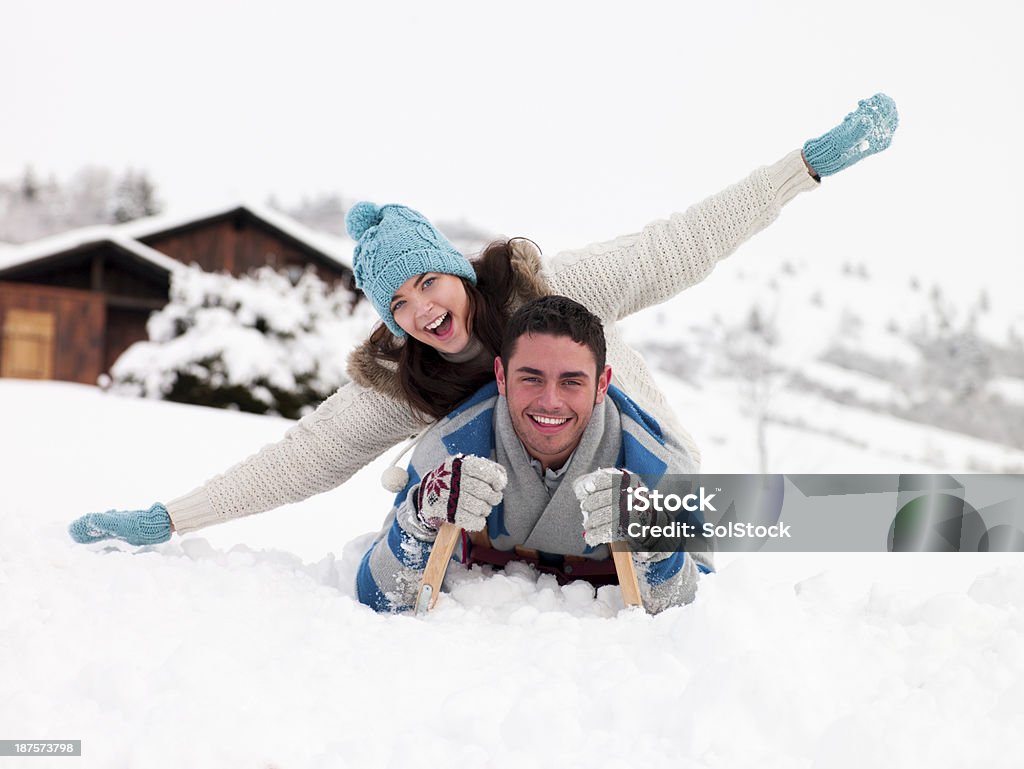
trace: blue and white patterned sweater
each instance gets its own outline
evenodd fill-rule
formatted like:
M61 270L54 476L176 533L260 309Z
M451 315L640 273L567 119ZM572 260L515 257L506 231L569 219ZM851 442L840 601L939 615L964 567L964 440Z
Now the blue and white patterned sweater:
M412 607L433 543L416 516L412 501L421 478L453 454L474 454L502 463L510 477L502 502L490 511L486 529L494 549L510 551L517 545L549 553L603 559L610 557L606 546L588 547L582 537L582 515L572 487L577 478L601 467L620 467L640 475L648 486L654 486L665 473L696 473L696 463L680 442L663 433L659 424L616 387L609 387L608 397L596 408L556 492L550 496L512 429L506 400L491 383L428 431L415 448L408 468L409 482L398 495L379 535L362 560L357 577L358 600L379 611L403 611ZM714 570L710 554L677 552L652 563L636 560L644 606L652 613L693 600L699 575ZM454 557L464 561L468 553L458 547Z

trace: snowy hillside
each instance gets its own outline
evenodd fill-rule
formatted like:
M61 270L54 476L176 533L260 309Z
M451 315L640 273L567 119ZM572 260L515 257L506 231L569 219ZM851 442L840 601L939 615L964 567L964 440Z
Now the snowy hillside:
M967 281L952 289L897 264L876 264L826 252L816 259L788 259L780 254L737 255L719 264L708 279L655 309L628 318L623 324L628 338L657 366L683 379L700 392L693 397L702 402L715 393L731 392L737 407L770 429L786 425L823 433L862 446L887 446L887 453L980 472L1021 472L1024 466L1007 462L998 452L946 453L945 440L935 435L935 448L921 455L917 437L909 445L884 427L911 421L1024 450L1024 307L1008 285L973 286ZM767 470L788 472L788 465L767 441Z
M501 576L457 573L429 619L379 616L352 600L351 581L363 534L377 528L390 501L377 482L381 461L333 492L281 510L214 527L150 548L74 545L64 531L71 518L90 510L139 507L177 495L283 433L287 420L119 397L77 385L1 380L0 385L0 597L0 676L7 692L0 709L5 738L83 740L82 767L306 767L443 765L530 766L539 759L565 767L793 767L926 766L930 769L1016 766L1024 743L1018 725L1024 702L1024 565L1017 554L720 555L718 573L705 578L695 604L654 617L620 612L618 588L557 587L519 567ZM861 447L835 437L775 425L789 470L846 472L928 468L926 464L877 454L882 443L941 443L953 465L974 453L1020 462L1020 453L884 419L877 424L880 444ZM674 398L691 399L681 409L705 446L710 471L745 464L750 424L732 411L731 396L665 381Z

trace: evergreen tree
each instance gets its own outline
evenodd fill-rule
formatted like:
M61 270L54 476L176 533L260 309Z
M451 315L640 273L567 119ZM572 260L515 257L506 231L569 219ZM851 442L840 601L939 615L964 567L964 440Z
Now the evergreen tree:
M113 216L114 222L121 223L130 221L159 213L162 207L156 196L156 188L145 171L137 172L130 169L121 177L116 189Z
M21 181L21 185L20 189L22 197L29 202L34 202L38 197L40 190L40 184L31 165L28 165L25 170Z
M375 318L365 302L353 317L351 292L325 284L310 270L295 285L284 275L266 266L243 278L204 272L194 265L173 274L170 304L150 317L147 327L149 341L135 343L112 366L110 383L119 392L174 401L298 418L312 409L347 381L345 367L349 350L366 336Z

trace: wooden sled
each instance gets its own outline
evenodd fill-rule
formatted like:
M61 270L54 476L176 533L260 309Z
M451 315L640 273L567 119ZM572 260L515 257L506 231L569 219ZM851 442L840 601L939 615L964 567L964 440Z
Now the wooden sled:
M438 533L419 587L415 608L416 614L425 614L435 606L448 565L451 560L454 549L461 536L461 528L451 523L444 523ZM609 545L624 602L627 607L642 606L638 581L630 551L624 542L616 541Z

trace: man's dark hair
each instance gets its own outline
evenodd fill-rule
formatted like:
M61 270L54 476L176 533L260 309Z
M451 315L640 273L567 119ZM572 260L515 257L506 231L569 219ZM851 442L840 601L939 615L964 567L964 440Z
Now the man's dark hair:
M606 344L601 320L582 305L566 297L555 295L549 295L526 303L515 312L506 325L502 341L501 356L503 366L507 369L510 358L514 353L519 338L525 334L544 334L553 336L570 337L573 341L589 348L595 357L597 377L604 371L606 359Z

